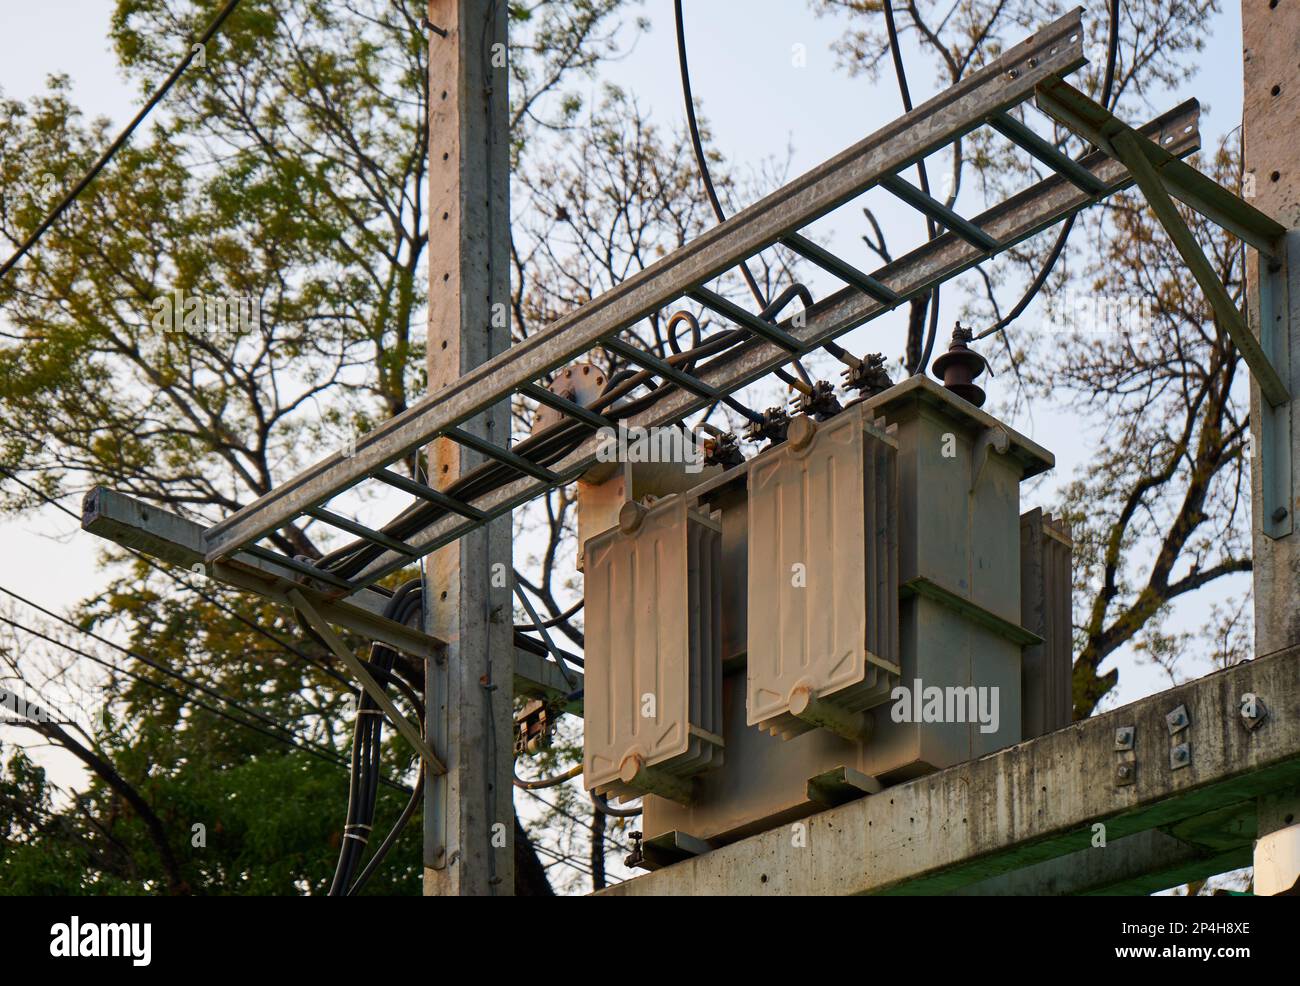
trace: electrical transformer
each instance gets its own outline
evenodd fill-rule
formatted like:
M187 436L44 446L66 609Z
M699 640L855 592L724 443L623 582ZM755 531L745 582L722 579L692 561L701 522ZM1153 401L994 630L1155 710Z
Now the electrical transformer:
M963 378L946 387L916 375L820 420L796 416L783 442L662 499L624 500L617 525L586 539L586 787L620 798L644 797L645 865L661 864L987 753L1069 723L1070 542L1066 526L1036 510L1021 514L1019 484L1053 465L1051 454L982 410L982 391ZM586 491L608 521L611 497L636 485L621 473L609 495Z

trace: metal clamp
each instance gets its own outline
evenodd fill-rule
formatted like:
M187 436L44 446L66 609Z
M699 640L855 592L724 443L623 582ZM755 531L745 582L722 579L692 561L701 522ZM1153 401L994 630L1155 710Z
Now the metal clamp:
M1135 750L1136 736L1136 727L1132 725L1125 725L1116 728L1114 748L1116 755L1115 783L1117 787L1130 786L1135 783L1136 775L1136 754Z
M1190 717L1185 704L1181 704L1166 715L1166 724L1171 738L1170 759L1170 767L1172 771L1189 766L1192 762L1190 736L1179 737L1190 727Z

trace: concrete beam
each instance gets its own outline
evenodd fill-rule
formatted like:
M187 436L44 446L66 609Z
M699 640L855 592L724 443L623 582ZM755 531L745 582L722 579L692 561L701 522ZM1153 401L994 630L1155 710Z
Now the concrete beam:
M555 662L546 656L516 645L515 649L514 694L560 704L564 711L580 716L583 712L582 698L568 698L572 693L583 689L583 673L570 667L569 674L575 681L571 688Z
M1220 873L1251 864L1251 850L1249 842L1224 852L1181 840L1159 829L1139 833L1108 843L1104 851L1091 847L947 892L948 896L1047 896L1148 894L1198 879L1209 873ZM1252 814L1254 806L1246 803Z
M1116 854L1113 870L1075 880L1075 892L1117 887L1150 892L1140 884L1142 866L1126 839L1156 829L1167 829L1175 839L1197 846L1202 858L1181 857L1169 842L1152 858L1149 872L1175 883L1248 863L1251 807L1260 795L1296 786L1300 779L1300 647L1291 649L1217 673L1029 741L732 844L602 891L611 895L813 895L946 893L1073 853ZM1122 726L1135 726L1135 746L1123 762L1135 765L1131 782L1119 778L1115 731ZM1239 711L1242 694L1257 694L1269 713L1254 730L1246 728ZM1171 737L1166 715L1183 706L1191 723ZM1173 767L1172 747L1187 742L1191 754L1185 765ZM1096 824L1104 825L1107 848L1092 848Z

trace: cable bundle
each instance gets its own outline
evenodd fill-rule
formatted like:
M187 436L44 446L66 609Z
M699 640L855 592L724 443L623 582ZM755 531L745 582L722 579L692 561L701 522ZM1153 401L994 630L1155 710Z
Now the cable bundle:
M360 891L391 848L420 803L423 784L423 768L408 803L391 830L359 875L354 877L365 852L373 827L378 789L381 780L380 767L383 714L375 700L363 689L359 689L352 752L348 810L337 867L329 892L330 896L355 895ZM373 644L368 668L384 689L391 685L403 693L424 719L424 709L419 697L409 685L392 672L398 653L387 645ZM423 624L423 580L416 578L404 583L395 591L385 607L384 616L403 625L418 617Z

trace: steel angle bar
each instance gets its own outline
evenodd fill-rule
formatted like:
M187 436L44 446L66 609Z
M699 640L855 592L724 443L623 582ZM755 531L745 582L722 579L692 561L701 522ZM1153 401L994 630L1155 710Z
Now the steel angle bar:
M187 571L194 579L212 580L289 606L287 591L297 587L326 619L361 635L422 659L446 646L441 639L382 616L389 597L365 588L344 599L332 599L320 590L299 582L296 570L282 564L278 556L274 564L243 551L221 564L205 564L203 558L203 525L104 487L96 487L87 494L83 502L82 528L88 532Z
M616 427L614 421L558 394L531 383L520 388L520 393L567 416L584 422L597 429Z
M1060 175L1036 184L976 217L974 221L996 238L1004 250L1048 228L1096 200ZM988 254L948 232L878 270L873 275L902 299L918 295L986 260ZM805 311L798 326L792 316L780 324L809 350L883 314L893 307L849 286L821 300ZM787 351L765 340L749 339L695 369L699 379L719 390L733 391L789 361ZM1199 146L1198 105L1190 100L1143 126L1142 132L1154 139L1174 138L1164 145L1174 154L1189 154ZM708 402L691 393L678 391L666 395L651 408L625 421L629 427L647 427L672 423L707 406ZM474 500L478 509L505 509L526 502L547 488L529 479L522 479ZM1097 151L1080 161L1112 194L1130 184L1133 178L1119 160ZM427 552L461 537L460 518L445 518L409 538L408 543ZM594 463L599 440L592 438L554 466L556 471L579 472ZM377 566L395 561L381 557L359 575L363 580Z
M976 224L967 220L943 203L896 175L882 177L880 185L942 226L957 234L971 244L991 253L999 249L999 243Z
M1274 407L1261 400L1258 460L1260 471L1261 520L1263 533L1272 540L1286 537L1295 530L1294 470L1292 453L1294 421L1291 404ZM1275 263L1260 263L1257 321L1260 345L1269 356L1272 364L1293 387L1300 383L1294 370L1290 341L1290 299L1300 297L1300 231L1290 231L1284 237L1286 261Z
M1283 226L1171 153L1172 133L1153 141L1141 135L1079 90L1060 80L1053 80L1039 89L1036 102L1040 109L1075 133L1116 157L1121 156L1113 141L1118 134L1125 134L1136 141L1170 193L1191 208L1275 260L1281 256L1281 239L1286 231Z
M718 400L722 395L717 391L703 384L694 377L664 360L621 340L611 339L603 343L604 347L620 355L629 362L651 371L656 374L699 396L712 400Z
M514 468L518 471L551 483L559 482L560 477L548 469L521 456L507 449L494 444L460 428L450 428L443 434L458 444L474 450L487 457Z
M782 243L812 263L880 301L891 305L899 303L901 299L893 292L874 278L849 264L802 235L793 233L783 238Z
M681 248L461 377L454 383L384 423L359 440L352 455L338 453L299 474L211 528L206 537L208 560L221 558L283 526L308 507L319 504L584 352L838 207L890 175L972 131L991 116L1020 103L1040 84L1083 65L1081 12L1076 10L1048 25L983 68L829 160L709 230Z
M327 571L293 557L287 556L255 544L251 544L241 549L248 554L273 565L280 565L291 569L301 575L314 580L328 584L348 592L354 591L359 587Z
M1215 314L1242 355L1259 385L1262 394L1271 406L1278 407L1291 401L1288 389L1240 311L1232 300L1179 213L1154 166L1141 148L1138 137L1127 132L1114 134L1112 141L1115 152L1131 171L1145 198L1204 293Z
M1057 173L1062 174L1089 194L1096 195L1104 194L1105 188L1089 171L1072 158L1058 150L1055 146L1007 113L994 115L989 122L992 127Z
M418 553L400 541L372 528L323 508L307 509L306 514L329 525L348 532L376 544L409 556L414 556Z
M299 590L293 589L287 593L289 600L302 613L314 630L325 642L328 647L351 672L389 718L397 730L418 753L434 774L442 775L447 772L444 763L425 742L419 728L410 722L400 711L366 668L364 663L340 639L329 624Z
M375 470L373 477L389 485L455 513L476 521L486 520L486 514L465 503L424 484L410 479L400 474L387 469Z
M775 324L749 312L725 298L704 288L698 288L690 293L690 297L720 316L748 329L753 333L774 343L792 353L798 354L801 348L799 342Z

